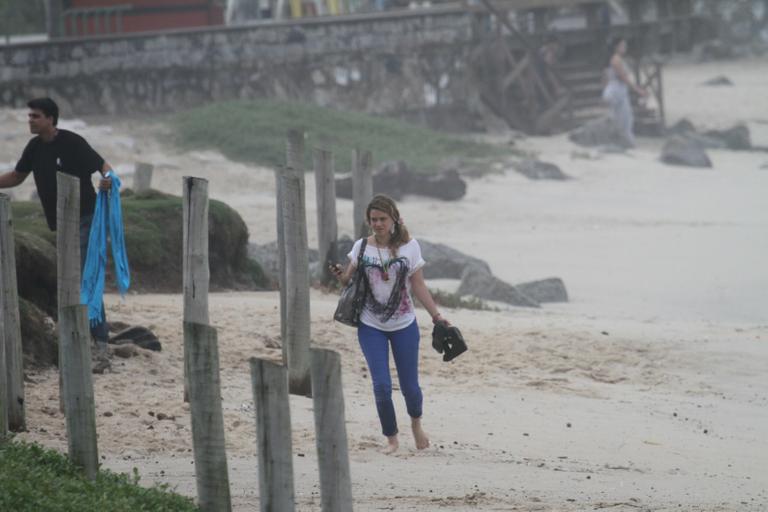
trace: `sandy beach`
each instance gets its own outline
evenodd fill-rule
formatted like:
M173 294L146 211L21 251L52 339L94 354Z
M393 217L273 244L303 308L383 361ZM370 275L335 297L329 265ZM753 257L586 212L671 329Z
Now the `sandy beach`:
M564 136L524 138L517 146L559 166L572 180L532 182L503 163L481 178L469 178L466 198L450 203L409 195L399 204L406 223L416 238L442 243L488 262L495 275L511 284L555 275L564 279L571 301L532 309L498 306L498 311L443 310L444 316L460 327L471 349L452 363L444 363L430 345L431 324L424 309L418 312L422 337L421 384L425 397L424 426L433 441L429 450L416 451L408 434L405 406L399 395L394 399L403 433L400 452L391 457L378 453L382 442L368 375L354 330L331 321L337 296L311 291L312 343L341 352L347 427L356 511L509 510L532 511L768 511L768 300L768 151L709 150L713 169L671 167L658 161L663 139L640 138L638 147L620 155L578 147ZM189 409L182 401L182 296L177 294L130 294L125 298L106 296L108 318L149 327L159 335L164 351L113 361L113 372L94 376L100 454L104 467L126 473L137 467L145 484L168 483L185 495L196 496ZM154 163L153 188L180 195L182 175L208 178L210 198L226 201L244 217L253 243L275 240L275 198L273 170L229 161L212 150L183 153L162 141L168 129L156 121L61 120L87 138L130 183L134 161ZM234 510L258 510L259 497L254 413L248 359L254 356L280 358L278 292L220 292L209 297L211 322L218 330L226 440ZM703 128L723 128L746 122L755 145L768 146L768 58L723 63L674 62L664 69L668 124L686 117ZM54 370L30 372L26 386L28 431L18 437L66 451L64 419L58 411L58 377ZM292 396L291 407L297 510L321 510L311 399ZM4 122L0 168L12 168L27 139L24 111L0 111ZM314 181L306 174L309 247L317 246ZM338 200L339 232L352 232L352 201ZM705 87L701 82L724 73L735 83L733 87ZM27 199L34 187L31 179L12 194ZM453 291L459 281L439 280L429 286ZM508 133L487 137L505 142Z

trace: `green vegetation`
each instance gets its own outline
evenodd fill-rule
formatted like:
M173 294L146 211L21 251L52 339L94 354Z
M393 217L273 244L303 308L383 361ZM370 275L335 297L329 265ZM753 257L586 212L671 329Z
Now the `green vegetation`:
M504 149L445 134L392 119L351 112L346 112L305 104L281 102L270 100L232 101L208 105L179 114L172 120L176 130L176 144L189 149L216 149L233 160L275 167L285 164L285 140L288 129L302 129L307 133L306 148L321 147L334 152L337 171L346 172L350 169L351 151L355 148L371 151L375 162L403 159L414 171L425 172L439 170L441 163L450 158L483 159L504 154ZM307 168L310 168L311 151L307 151Z
M153 191L134 195L127 190L122 199L122 208L125 240L131 272L131 289L143 291L180 291L182 286L182 198ZM260 265L247 257L248 232L246 225L237 212L221 201L211 200L209 204L209 252L211 288L257 289L269 287ZM39 202L21 202L13 201L12 207L17 243L36 250L55 254L56 234L48 229ZM30 276L20 273L20 290L24 285L24 278L36 278L41 270L30 269ZM113 283L112 278L108 276L107 285ZM108 274L113 268L111 263L107 267ZM52 262L55 269L55 258Z
M139 485L139 475L135 468L132 476L104 471L100 471L95 481L90 481L64 456L53 450L45 449L37 445L10 441L0 444L0 510L19 512L99 512L103 511L124 512L150 511L157 512L190 512L199 510L189 498L169 492L167 484L145 489Z
M0 36L25 34L34 33L42 33L46 32L46 20L44 4L44 0L0 0Z
M471 297L465 299L458 295L458 294L445 292L441 290L435 290L429 289L435 302L439 305L451 308L457 308L473 310L498 311L498 308L489 306L479 298Z

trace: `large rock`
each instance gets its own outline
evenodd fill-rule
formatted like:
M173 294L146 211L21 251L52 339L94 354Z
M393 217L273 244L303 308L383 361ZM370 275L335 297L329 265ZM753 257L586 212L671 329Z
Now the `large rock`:
M747 150L752 149L752 145L749 128L743 124L739 124L725 130L711 130L704 133L705 136L715 139L723 143L728 149L739 150Z
M16 230L14 234L16 269L19 297L27 300L36 305L43 313L53 318L57 318L57 274L56 247L43 238L32 233Z
M427 262L423 269L424 277L428 279L461 279L465 268L472 266L480 268L490 274L491 270L487 263L479 259L467 255L457 250L442 244L432 243L425 240L419 240L423 258Z
M121 331L109 338L108 343L117 345L131 344L146 349L156 351L161 351L162 347L160 342L155 334L148 328L141 326L131 326Z
M43 311L30 301L20 298L19 303L20 325L24 363L25 367L33 366L38 367L46 367L58 365L58 340L53 320Z
M593 120L570 132L569 139L573 142L580 145L589 147L598 146L611 146L626 147L630 144L621 133L612 119L608 117Z
M702 133L698 132L695 126L688 119L682 119L666 130L668 135L681 135L687 138L695 141L705 148L710 149L719 149L748 150L753 149L749 128L744 124L738 124L730 128L723 130L709 130Z
M672 126L668 127L666 131L668 135L687 135L693 133L697 133L696 127L690 120L686 118L682 118L674 124Z
M674 165L697 167L712 167L712 163L705 150L704 146L699 142L688 137L682 136L673 136L667 140L662 150L661 161Z
M484 300L503 302L514 306L540 308L539 303L524 294L514 286L498 279L481 267L471 265L465 269L462 275L461 283L457 292L458 295L471 295Z
M182 199L152 190L140 193L123 195L122 206L125 240L131 274L131 288L136 291L177 292L182 291ZM17 243L17 268L20 284L20 294L32 301L51 316L56 315L56 252L54 246L57 235L48 230L39 205L15 201L12 205ZM208 236L211 289L262 289L264 285L258 263L247 257L248 231L244 222L236 211L220 201L210 199ZM106 283L107 291L114 288L113 264L108 262Z
M373 174L373 185L374 193L384 193L397 201L407 194L412 194L438 198L444 200L458 200L466 194L466 183L459 175L455 169L449 169L438 174L430 175L418 173L410 170L403 161L390 161L381 165ZM351 176L336 178L336 197L352 199L352 180Z
M546 279L533 281L515 285L515 288L524 295L540 303L557 302L568 302L568 294L563 281L559 278L548 278Z
M277 246L277 240L266 244L260 244L250 243L248 246L248 257L253 260L258 261L264 276L264 281L267 287L273 289L278 288L279 278L279 254ZM309 248L308 251L308 260L311 265L317 265L319 258L318 250ZM336 261L339 262L346 262L346 253L340 253ZM351 241L349 246L351 247Z
M533 180L565 180L570 179L558 166L554 164L533 159L525 159L515 164L514 167L516 171Z
M719 75L702 83L702 85L709 86L734 86L733 82L727 77L723 75Z

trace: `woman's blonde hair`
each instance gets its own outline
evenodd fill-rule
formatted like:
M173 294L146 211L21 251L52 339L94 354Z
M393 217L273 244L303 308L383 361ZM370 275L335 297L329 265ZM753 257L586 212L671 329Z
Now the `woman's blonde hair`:
M370 225L370 215L372 210L380 211L390 216L394 222L394 233L391 234L388 247L396 257L397 253L397 248L409 242L411 238L409 233L400 216L400 213L394 200L388 196L383 194L376 194L366 208L366 219Z

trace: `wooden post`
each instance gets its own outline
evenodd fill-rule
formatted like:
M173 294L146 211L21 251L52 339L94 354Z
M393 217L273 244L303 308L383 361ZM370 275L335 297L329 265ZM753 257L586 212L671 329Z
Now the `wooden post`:
M256 411L256 422L260 501L260 510L264 512L279 511L292 512L294 508L294 493L291 428L287 371L287 367L256 358L250 358L254 402Z
M70 175L57 172L57 230L56 234L57 242L57 299L59 319L63 308L80 304L81 263L80 252L80 190L79 179ZM60 411L65 413L65 405L63 389L62 363L63 357L61 340L59 345L59 357ZM59 323L59 340L62 335Z
M60 339L62 360L60 362L63 378L63 390L65 405L69 456L73 463L83 468L88 479L95 480L98 470L98 456L96 430L94 395L91 370L90 332L86 305L75 305L62 308L59 312Z
M275 172L276 194L276 222L277 236L278 258L278 283L280 298L280 332L283 361L287 361L286 326L287 326L286 289L286 263L285 240L285 234L282 211L283 203L283 170L278 168Z
M365 212L368 204L373 197L372 159L371 153L367 151L362 152L358 149L354 149L352 156L352 177L353 199L353 227L355 239L362 238L368 234L368 227L365 216Z
M313 165L315 170L318 235L318 246L320 258L320 279L323 284L327 284L334 279L328 268L328 263L337 263L336 245L338 234L337 224L334 161L333 154L329 151L316 148L313 157Z
M216 330L208 325L184 321L185 373L188 379L195 468L199 505L202 510L208 512L226 512L231 510L231 503L226 454L220 383L219 360Z
M309 281L304 174L287 167L283 172L283 205L282 209L286 256L286 336L283 342L284 353L288 356L284 361L289 371L289 389L292 394L311 396L310 364L309 359L310 327Z
M138 193L149 190L151 187L152 176L154 168L152 164L139 162L135 166L133 185L134 183L134 192Z
M183 321L207 325L209 321L208 301L209 281L208 213L209 209L208 196L208 180L185 176L183 180L183 280L184 304ZM189 383L185 372L184 391L184 401L188 401L189 391ZM185 352L185 369L186 359L190 356Z
M279 259L279 273L281 328L281 337L283 360L287 366L288 362L287 326L288 322L287 309L287 290L285 232L283 213L285 181L285 175L283 170L277 170L276 174L278 249ZM286 142L286 166L304 174L304 132L292 129L287 131Z
M322 512L344 512L353 510L350 473L343 392L342 387L340 357L337 352L325 349L312 349L311 358L314 413L321 491Z
M655 67L655 72L658 82L656 97L659 109L659 115L661 124L662 132L663 134L666 130L666 118L664 98L663 75L663 71L661 63L657 61L654 65Z
M80 303L81 262L80 255L80 198L79 179L73 176L59 172L57 176L57 257L58 305L59 309Z
M208 180L188 176L183 178L183 239L184 249L183 272L184 307L184 321L205 324L209 324L208 297L210 273L209 271L208 220L209 205L208 198Z
M4 320L3 316L0 316L0 444L8 437L8 395L5 391L7 388L7 377L5 357L5 337L2 333L4 332Z
M7 428L12 431L19 432L26 430L24 399L23 368L23 356L20 326L18 293L13 225L9 197L0 193L0 315L2 315L2 329L0 337L4 339L4 351L5 361L4 365L0 365L0 371L6 374L5 384L0 390L7 389L6 397L2 400L6 403L6 412Z

